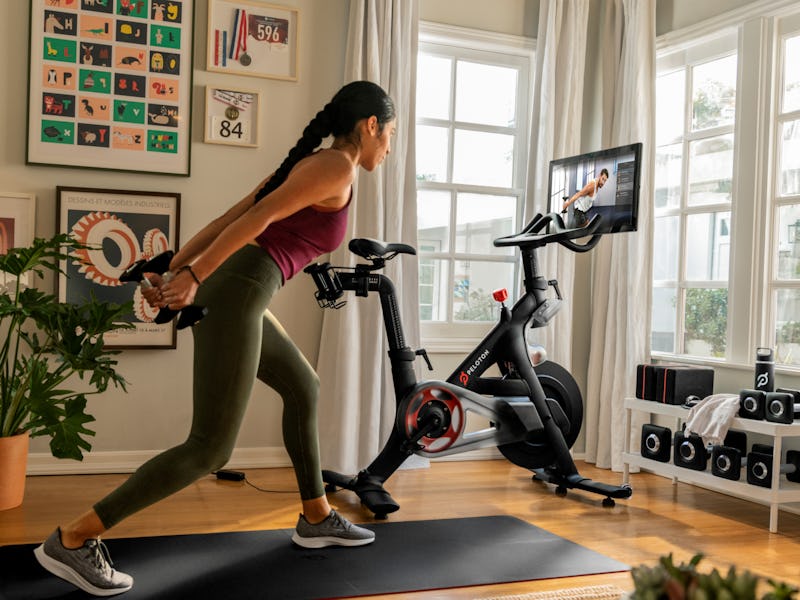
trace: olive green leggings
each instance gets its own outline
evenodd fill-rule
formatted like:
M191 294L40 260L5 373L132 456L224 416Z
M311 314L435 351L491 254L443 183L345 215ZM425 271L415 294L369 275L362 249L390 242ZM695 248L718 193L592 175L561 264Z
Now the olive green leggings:
M270 256L259 247L247 245L232 256L203 283L196 296L196 303L208 307L208 315L194 327L193 420L187 441L148 460L129 479L93 507L107 529L140 510L174 493L213 471L223 467L230 458L256 377L276 390L282 397L284 406L282 425L285 446L292 461L303 501L324 495L320 466L316 415L319 381L314 370L267 308L271 298L282 285L282 274Z

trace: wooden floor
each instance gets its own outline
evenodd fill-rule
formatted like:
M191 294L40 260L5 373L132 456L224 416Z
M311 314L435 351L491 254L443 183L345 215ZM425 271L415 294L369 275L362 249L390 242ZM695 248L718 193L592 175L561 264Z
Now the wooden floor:
M779 533L768 533L769 508L644 473L632 475L633 497L610 508L602 508L600 497L571 491L566 498L557 497L550 486L531 481L528 472L505 461L437 462L428 469L397 471L387 486L402 508L388 518L393 521L496 515L511 515L629 565L653 564L659 556L671 552L682 561L701 551L706 557L701 564L726 570L733 564L759 575L800 585L800 515L780 512ZM220 481L211 475L170 498L134 516L107 533L106 538L262 529L293 528L300 508L296 493L264 493L242 483ZM0 545L39 542L56 526L81 512L123 480L125 475L29 476L23 506L0 512ZM632 588L630 574L607 575L435 591L402 595L410 599L481 598L610 583L626 591ZM257 486L278 490L295 490L291 469L247 470L248 479ZM354 522L369 522L372 518L350 491L330 494L332 504ZM583 476L618 484L622 475L577 462Z

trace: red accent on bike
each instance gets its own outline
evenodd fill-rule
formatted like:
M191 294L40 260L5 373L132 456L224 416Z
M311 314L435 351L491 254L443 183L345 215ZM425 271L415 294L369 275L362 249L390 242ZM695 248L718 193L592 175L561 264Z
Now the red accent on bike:
M469 376L463 371L462 371L459 376L459 380L462 385L466 386L468 382L469 378Z
M501 303L506 301L508 297L508 293L505 288L501 288L496 290L492 293L494 300Z
M419 390L409 403L405 413L404 428L406 436L410 438L418 430L421 413L428 403L438 403L446 408L450 414L450 422L445 431L433 437L425 436L418 441L418 445L426 452L435 453L445 450L452 446L462 435L466 425L466 415L459 399L452 391L434 384Z

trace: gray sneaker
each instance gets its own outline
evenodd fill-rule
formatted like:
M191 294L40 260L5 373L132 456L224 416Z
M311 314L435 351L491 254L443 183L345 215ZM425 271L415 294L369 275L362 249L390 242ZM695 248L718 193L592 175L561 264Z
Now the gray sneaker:
M319 524L310 524L302 514L299 517L295 532L292 537L293 542L305 548L321 548L333 545L350 546L360 546L372 543L375 539L375 534L371 531L353 524L332 509L329 516Z
M68 549L62 545L60 528L57 528L44 542L34 550L35 557L46 570L91 594L98 596L111 596L128 591L133 586L133 578L127 574L114 570L107 548L99 539L86 540L82 548Z

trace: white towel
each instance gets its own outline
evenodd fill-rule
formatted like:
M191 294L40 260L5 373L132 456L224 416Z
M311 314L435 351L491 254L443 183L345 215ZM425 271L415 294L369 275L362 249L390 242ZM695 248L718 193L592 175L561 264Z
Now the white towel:
M725 437L733 419L737 416L740 404L739 396L730 394L714 394L703 399L690 409L686 424L686 430L690 433L694 433L700 436L706 446L723 444Z

